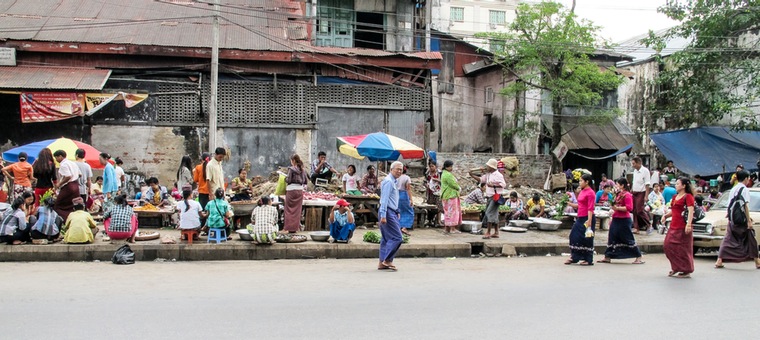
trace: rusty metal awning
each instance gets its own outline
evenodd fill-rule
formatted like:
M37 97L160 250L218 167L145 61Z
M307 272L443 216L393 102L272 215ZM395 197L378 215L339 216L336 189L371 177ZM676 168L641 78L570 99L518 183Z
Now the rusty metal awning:
M76 90L101 91L111 74L111 70L80 68L29 67L22 67L0 67L0 89L33 90Z
M634 134L625 124L620 122L617 118L613 118L611 122L600 124L585 123L583 117L575 116L562 116L562 129L564 134L560 140L566 144L570 150L590 149L611 150L618 150L624 148L630 144L636 144L636 139ZM546 128L553 134L552 128L553 115L542 114L541 119Z

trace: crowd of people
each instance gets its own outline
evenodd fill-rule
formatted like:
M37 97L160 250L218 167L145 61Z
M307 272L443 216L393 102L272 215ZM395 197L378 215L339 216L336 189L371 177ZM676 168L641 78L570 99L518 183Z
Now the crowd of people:
M279 213L268 196L252 198L253 185L246 169L239 169L229 188L225 186L224 161L226 149L218 148L212 154L202 153L200 162L193 167L190 156L182 157L172 191L161 185L155 176L145 180L146 188L135 196L142 204L157 206L175 206L179 217L178 229L200 231L201 235L222 232L230 239L233 210L229 202L258 199L258 206L252 211L249 229L255 244L272 244L282 235L293 234L302 230L304 192L309 184L317 186L338 178L346 195L379 194L378 222L382 233L379 268L396 270L393 260L404 234L409 235L415 222L412 184L405 164L393 162L385 179L378 178L375 167L370 165L360 178L355 166L349 164L342 175L326 160L326 153L320 151L307 170L299 155L292 155L285 179L285 193L282 229L279 225ZM93 170L85 160L85 149L75 150L75 161L69 160L65 151L42 149L33 164L27 163L28 155L20 152L17 162L2 168L2 175L13 180L9 208L0 221L0 242L10 244L59 242L90 243L99 231L91 213L103 213L105 239L134 241L137 234L137 217L122 188L125 184L125 175L120 158L113 161L106 152L98 155L104 173L93 180ZM698 176L684 178L670 161L665 168L649 172L638 156L631 159L632 181L622 178L611 180L603 173L596 189L590 174L584 174L568 197L563 213L577 213L569 238L571 256L564 264L594 265L595 210L602 207L612 212L607 248L602 259L595 263L609 263L613 260L632 258L634 264L644 264L634 236L641 232L664 231L664 221L671 219L663 248L672 266L669 277L689 277L693 271L692 237L695 209L701 209L703 196L708 187L707 181ZM479 186L465 196L454 172L455 162L446 159L439 170L436 160L429 161L425 175L426 204L433 207L428 218L430 224L443 227L443 234L457 234L462 223L462 204L481 204L485 206L482 218L484 239L499 238L499 206L508 205L507 220L549 217L556 213L538 193L523 201L515 191L509 191L503 163L491 158L481 168L470 170L468 174ZM754 240L751 219L747 210L747 224L729 224L733 235L725 238L716 267L722 269L724 261L754 260L760 269ZM348 243L356 227L356 218L349 202L342 198L332 208L327 218L332 242ZM749 203L749 191L740 189L755 185L755 179L740 164L731 179L731 198L742 197L744 202ZM718 192L710 192L709 198L717 198ZM226 188L232 192L228 199Z

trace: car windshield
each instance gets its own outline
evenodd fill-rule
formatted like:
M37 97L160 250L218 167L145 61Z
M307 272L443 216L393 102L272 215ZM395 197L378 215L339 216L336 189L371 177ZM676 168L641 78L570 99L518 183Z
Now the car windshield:
M750 191L750 203L749 207L751 212L760 212L760 191ZM730 191L725 191L721 196L716 203L712 209L727 209L730 202Z

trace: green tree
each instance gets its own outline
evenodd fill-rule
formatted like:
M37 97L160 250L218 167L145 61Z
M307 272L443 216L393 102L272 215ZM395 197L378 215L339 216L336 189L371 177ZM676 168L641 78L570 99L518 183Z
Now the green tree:
M752 112L752 107L760 105L760 62L758 45L760 41L760 0L671 0L657 10L680 23L659 36L650 31L649 37L642 42L658 51L664 49L669 38L682 37L692 40L685 49L660 60L664 66L656 81L660 91L654 106L655 118L664 118L667 128L685 128L693 124L702 125L714 124L730 113L737 118L732 127L739 129L759 129L758 115Z
M518 79L500 91L502 95L513 96L529 90L538 89L547 92L551 102L551 111L553 115L551 148L553 149L560 143L562 135L562 108L569 105L578 106L595 106L601 101L604 92L616 89L622 82L622 78L612 70L601 71L598 65L589 59L597 49L599 28L587 20L578 18L572 9L566 9L560 4L552 2L543 2L535 4L519 4L516 10L516 18L509 26L508 32L500 33L480 33L476 35L494 41L504 41L505 49L495 52L495 61L504 67L505 71L513 75ZM588 112L590 124L596 118L611 117L606 110L595 109ZM509 136L524 136L525 134L512 128L504 133ZM553 154L554 170L561 169L561 164Z

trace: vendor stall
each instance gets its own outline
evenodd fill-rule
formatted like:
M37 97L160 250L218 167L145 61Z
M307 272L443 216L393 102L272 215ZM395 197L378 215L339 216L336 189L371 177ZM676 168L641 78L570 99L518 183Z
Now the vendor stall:
M371 215L375 221L379 221L379 214L378 212L380 204L379 196L375 195L343 195L343 198L353 206L353 213L355 214L355 218L362 218L365 222L369 221Z
M150 228L154 228L171 227L171 217L175 212L175 206L165 207L154 209L150 209L150 210L139 207L134 209L134 213L137 215L138 221L138 226L141 228L145 227Z

